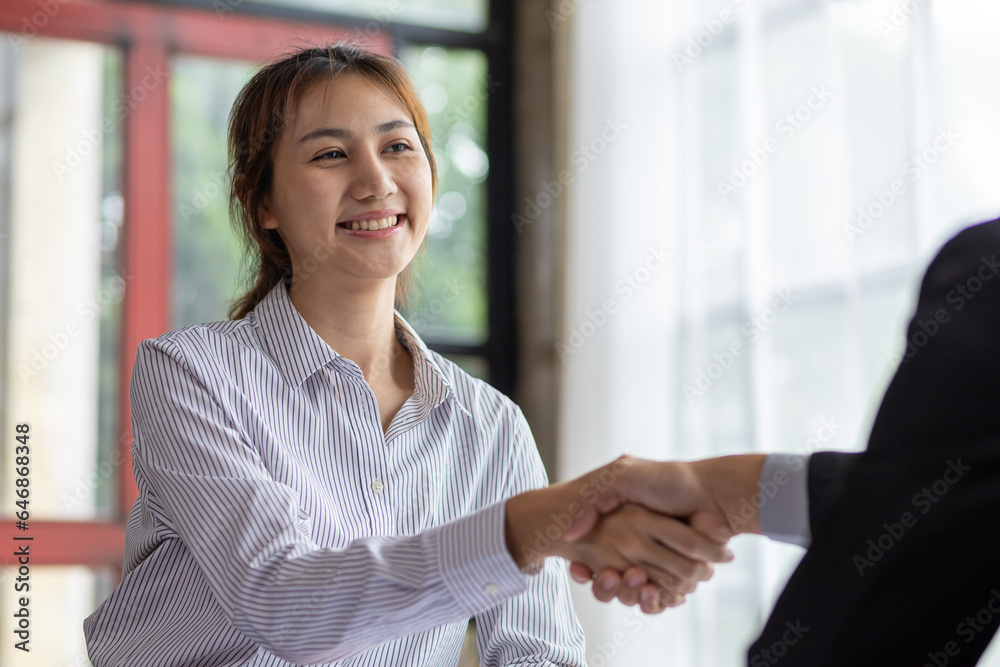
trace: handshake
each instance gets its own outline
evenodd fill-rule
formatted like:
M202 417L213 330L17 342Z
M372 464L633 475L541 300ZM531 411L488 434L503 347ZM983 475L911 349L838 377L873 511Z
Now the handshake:
M577 479L514 496L506 504L506 542L513 559L526 571L538 570L546 557L559 556L571 562L570 573L580 583L592 581L594 597L605 602L617 598L629 607L638 603L644 612L653 614L683 603L699 582L711 578L714 563L729 562L734 556L725 543L738 533L761 533L759 517L739 510L757 490L765 455L736 455L685 463L650 461L624 456Z

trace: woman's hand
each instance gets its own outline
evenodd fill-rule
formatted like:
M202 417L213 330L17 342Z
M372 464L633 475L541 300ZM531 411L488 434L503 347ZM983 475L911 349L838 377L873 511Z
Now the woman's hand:
M560 556L594 572L610 571L623 572L629 582L639 582L634 592L622 589L594 591L600 600L618 597L627 604L640 603L644 611L654 613L683 602L683 596L712 575L712 563L731 561L733 555L718 538L712 540L677 518L665 516L633 504L621 506L627 499L614 490L625 479L634 460L623 458L572 481L518 495L506 502L508 550L521 567L530 567L551 556ZM700 499L685 499L675 512L691 515L699 505ZM671 491L673 497L685 498L687 491L681 486L695 478L680 476ZM577 527L582 518L587 524L585 532ZM566 538L571 527L576 531L572 541ZM610 494L616 499L612 507L607 501Z
M637 503L654 510L683 516L692 528L724 544L733 535L744 532L760 533L759 513L746 511L755 507L749 501L757 491L764 457L760 455L742 455L713 458L691 463L657 462L625 459L628 463L614 486L602 492L567 530L568 540L575 540L603 522L600 516L626 503ZM598 600L607 601L616 598L628 605L639 603L645 613L657 613L667 607L682 604L685 591L671 584L670 580L651 580L641 567L595 569L580 560L570 565L570 575L580 583L592 583L592 592Z

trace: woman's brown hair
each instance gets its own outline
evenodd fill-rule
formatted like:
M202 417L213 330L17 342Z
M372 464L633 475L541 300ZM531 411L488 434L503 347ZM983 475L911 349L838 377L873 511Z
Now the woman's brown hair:
M343 73L354 73L365 77L396 97L410 114L431 169L432 187L436 192L437 179L436 168L430 144L430 131L426 113L413 83L398 61L357 47L338 43L326 47L300 49L258 71L242 89L234 102L229 118L228 139L229 167L231 179L230 202L231 219L246 249L249 289L234 301L228 312L230 319L241 319L256 306L292 267L290 256L277 230L260 227L259 213L270 197L273 183L273 147L284 128L290 113L303 94L316 83L329 81ZM397 282L397 299L402 288Z

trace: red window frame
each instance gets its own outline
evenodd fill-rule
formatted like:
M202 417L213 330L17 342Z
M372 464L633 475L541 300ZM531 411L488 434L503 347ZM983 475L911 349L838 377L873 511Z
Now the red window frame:
M146 96L128 115L123 125L125 214L123 223L122 272L131 278L122 303L120 378L120 423L118 488L114 517L104 521L30 521L32 564L85 566L122 569L126 517L138 495L131 464L131 432L128 387L138 342L169 330L172 256L169 111L170 59L175 53L265 62L295 46L310 43L321 44L341 39L354 39L383 54L393 53L392 38L382 33L364 33L334 25L259 18L235 13L242 0L217 0L214 11L132 2L5 0L0 7L0 31L31 37L32 29L42 36L100 43L122 48L124 57L123 92L146 88ZM13 516L1 517L0 539L9 544L16 531ZM142 85L152 74L167 77L157 86Z

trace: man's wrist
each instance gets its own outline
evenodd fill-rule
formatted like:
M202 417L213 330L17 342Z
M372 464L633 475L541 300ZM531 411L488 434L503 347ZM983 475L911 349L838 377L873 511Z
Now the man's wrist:
M748 454L712 458L690 463L717 507L733 534L748 533L761 534L760 513L761 506L759 485L761 473L767 455L761 454Z

